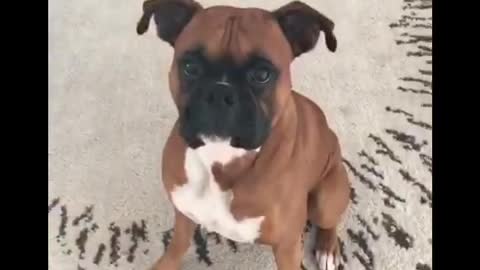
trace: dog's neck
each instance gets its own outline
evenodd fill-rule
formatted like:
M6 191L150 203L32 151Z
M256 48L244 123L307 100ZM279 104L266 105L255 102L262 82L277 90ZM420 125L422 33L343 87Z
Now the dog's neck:
M273 163L278 166L284 166L289 164L283 164L289 160L282 157L291 156L297 142L298 119L297 114L297 110L293 94L291 94L280 112L276 121L272 128L269 136L262 146L262 150L259 154L258 162Z
M298 142L297 133L297 114L295 101L293 96L290 96L287 101L283 109L278 116L277 120L271 131L269 136L258 152L256 151L249 151L244 155L233 160L226 165L217 163L212 165L212 172L220 185L224 188L230 188L239 183L255 181L259 178L263 178L262 175L267 172L279 172L288 167L290 158L284 158L292 155ZM257 168L263 168L258 171Z

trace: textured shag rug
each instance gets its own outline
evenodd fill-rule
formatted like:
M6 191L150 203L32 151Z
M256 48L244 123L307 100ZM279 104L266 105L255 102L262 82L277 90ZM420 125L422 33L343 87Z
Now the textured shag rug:
M49 0L49 181L49 270L147 269L162 253L170 238L173 216L172 208L167 201L159 175L161 151L176 115L167 87L167 75L173 51L168 45L157 39L153 31L139 38L134 30L141 13L142 0L89 0L75 1ZM431 76L432 64L431 11L432 1L412 0L307 0L306 2L333 19L339 48L334 54L328 52L322 39L315 50L297 59L293 65L294 88L317 102L325 112L330 124L339 136L352 185L351 205L340 230L344 269L388 270L431 269L432 241L431 219L432 209L432 128L431 123L432 93ZM184 260L184 269L275 269L273 256L267 247L235 243L198 229L191 248ZM289 1L209 0L200 2L205 6L224 4L246 7L251 6L274 9ZM311 256L307 249L304 267L311 270Z

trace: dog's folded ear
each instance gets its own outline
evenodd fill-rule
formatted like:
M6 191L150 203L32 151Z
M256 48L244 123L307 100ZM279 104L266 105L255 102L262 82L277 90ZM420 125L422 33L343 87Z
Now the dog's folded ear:
M138 23L136 30L139 35L145 33L148 29L151 17L153 16L156 25L158 37L167 42L172 46L174 46L175 41L183 29L198 11L202 9L202 6L193 0L146 0L143 4L143 14Z
M325 32L326 45L331 52L335 52L337 45L337 40L333 33L334 23L328 18L311 7L299 1L294 1L272 12L275 18L276 18L283 32L290 44L294 55L296 57L313 49L317 42L321 31Z

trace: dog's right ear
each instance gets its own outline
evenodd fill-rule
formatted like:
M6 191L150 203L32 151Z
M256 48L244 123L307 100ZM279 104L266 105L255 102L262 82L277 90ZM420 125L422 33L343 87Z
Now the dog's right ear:
M148 29L149 23L152 16L153 15L157 30L157 34L159 38L167 42L172 46L174 46L176 40L180 33L193 17L195 13L201 10L203 6L192 0L146 0L143 4L143 14L138 23L136 30L139 35L144 34Z

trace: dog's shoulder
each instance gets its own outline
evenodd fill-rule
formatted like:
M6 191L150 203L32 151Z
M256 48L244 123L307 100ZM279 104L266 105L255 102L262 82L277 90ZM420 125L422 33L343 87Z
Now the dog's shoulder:
M297 112L302 116L307 113L310 116L314 116L313 118L320 126L327 125L327 120L325 115L323 111L318 104L317 104L309 98L306 96L294 90L292 90L292 95L295 102L297 108Z

